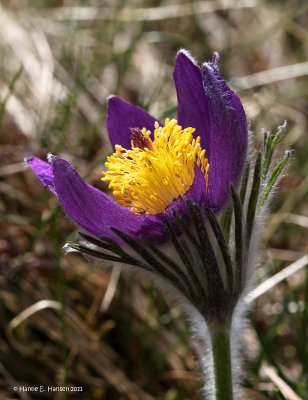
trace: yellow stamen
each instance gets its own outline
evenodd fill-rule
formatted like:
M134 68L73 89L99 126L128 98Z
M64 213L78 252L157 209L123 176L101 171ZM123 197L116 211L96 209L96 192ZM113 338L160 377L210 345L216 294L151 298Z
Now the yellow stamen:
M162 212L175 199L186 193L193 183L195 174L195 165L199 166L204 176L207 186L209 165L205 154L205 150L201 148L200 137L193 138L194 128L189 127L184 129L178 125L175 119L165 119L165 126L159 126L158 122L155 123L154 140L150 137L151 133L144 128L142 130L134 129L132 139L132 149L128 150L116 144L114 154L109 156L105 165L108 170L103 173L102 181L110 181L109 187L118 203L129 208L135 213L143 213L156 214Z

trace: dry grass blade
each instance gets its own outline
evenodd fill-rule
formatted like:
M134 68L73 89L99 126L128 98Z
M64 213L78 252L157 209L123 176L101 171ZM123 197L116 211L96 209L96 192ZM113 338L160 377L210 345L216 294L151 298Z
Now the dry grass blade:
M259 72L251 75L238 78L232 80L232 84L239 90L245 90L254 88L259 86L266 85L276 82L308 75L308 62L304 62L291 65L288 65L264 71Z
M293 224L306 228L308 228L308 217L302 215L296 214L294 214L290 213L292 214L288 214L285 220L285 222Z
M262 373L268 377L280 391L283 396L284 396L286 400L303 400L302 398L298 396L288 384L279 376L277 372L273 367L266 365L264 365L261 370L261 374Z
M201 15L207 13L212 13L218 11L233 9L253 8L258 3L254 0L216 0L215 2L211 1L207 1L189 2L181 4L174 4L150 8L140 8L106 9L102 7L64 7L54 10L45 12L48 17L58 20L74 20L81 21L104 20L114 20L126 22L133 21L151 21L168 19L185 17L195 15Z
M306 255L301 258L287 267L282 270L262 283L249 294L246 298L246 302L250 303L271 289L279 283L293 274L297 272L301 269L308 265L308 256Z
M0 176L3 177L9 175L15 174L24 170L27 168L25 163L24 162L20 162L20 163L13 164L2 166L4 167L0 167Z
M105 313L108 309L111 303L115 293L120 276L121 272L121 266L116 264L113 267L109 282L102 301L100 307L100 311Z
M60 311L62 307L58 301L50 300L41 300L27 308L15 317L8 325L6 331L7 336L14 347L18 349L25 354L31 352L28 346L22 346L19 342L15 340L13 332L17 327L30 317L38 312L48 308Z

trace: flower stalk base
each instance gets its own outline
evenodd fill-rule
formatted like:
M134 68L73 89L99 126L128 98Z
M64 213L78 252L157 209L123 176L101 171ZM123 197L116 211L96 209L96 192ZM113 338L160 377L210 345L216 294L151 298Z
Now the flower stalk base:
M233 391L232 368L231 350L230 341L230 326L222 327L218 327L210 328L210 333L212 346L213 364L216 391L214 399L217 400L233 400Z

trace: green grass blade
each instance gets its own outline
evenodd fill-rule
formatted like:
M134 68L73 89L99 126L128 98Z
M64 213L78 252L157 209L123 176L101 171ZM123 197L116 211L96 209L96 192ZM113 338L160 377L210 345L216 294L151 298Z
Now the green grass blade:
M279 126L274 134L266 134L264 149L264 153L262 169L262 176L265 178L267 175L272 161L272 157L275 149L277 145L282 139L285 133L287 124L285 120L283 125Z
M246 240L247 248L249 248L250 241L253 228L254 221L257 208L258 201L260 188L261 178L261 153L259 152L256 160L252 185L248 205L246 221Z
M288 161L291 153L287 151L282 159L276 166L273 171L271 176L262 194L261 201L261 205L265 205L264 204L268 197L272 189L273 188L282 172Z

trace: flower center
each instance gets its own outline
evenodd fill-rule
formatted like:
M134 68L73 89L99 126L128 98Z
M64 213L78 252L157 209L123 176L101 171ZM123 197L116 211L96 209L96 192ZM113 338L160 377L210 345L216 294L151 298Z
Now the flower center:
M200 147L200 137L193 138L194 128L189 127L184 129L178 125L175 119L165 119L165 126L159 126L158 122L155 123L154 140L151 139L151 132L145 129L132 128L131 143L132 148L128 150L119 145L115 145L115 152L107 158L105 165L107 169L103 174L102 181L109 181L109 189L113 190L113 195L118 203L129 208L135 213L143 213L156 214L164 211L171 202L186 193L193 183L195 174L195 166L198 165L204 175L206 186L208 182L208 172L209 166L208 161L205 157L205 150Z

